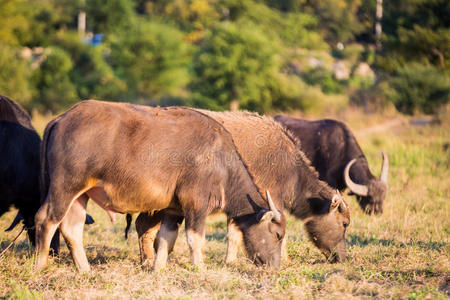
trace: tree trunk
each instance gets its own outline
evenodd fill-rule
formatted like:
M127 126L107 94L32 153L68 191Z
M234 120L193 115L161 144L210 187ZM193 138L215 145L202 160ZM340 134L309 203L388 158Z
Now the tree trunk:
M377 49L381 49L382 46L381 43L382 26L381 22L383 14L383 8L382 3L383 5L383 0L377 0L376 11L376 18L375 31L376 45Z
M230 110L233 111L238 111L239 109L239 101L237 100L232 100L230 104Z

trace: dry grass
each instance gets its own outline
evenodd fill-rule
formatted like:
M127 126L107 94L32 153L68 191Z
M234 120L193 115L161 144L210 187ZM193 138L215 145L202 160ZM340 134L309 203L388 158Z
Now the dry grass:
M291 217L288 221L288 241L290 260L277 272L256 267L241 255L238 263L228 266L223 263L226 249L225 219L222 215L211 217L208 221L206 252L206 269L201 271L190 265L188 248L182 231L166 269L158 273L145 272L140 270L136 232L125 242L123 236L124 218L119 218L119 222L112 224L106 214L91 202L87 208L97 222L85 229L85 246L93 271L88 274L77 274L65 246L60 258L52 259L49 269L39 274L33 272L30 251L24 234L20 237L16 246L0 259L0 297L21 299L40 298L152 298L209 298L323 298L327 299L346 298L360 298L447 299L450 292L450 243L450 201L450 113L441 115L442 124L420 127L411 127L406 125L383 132L358 135L360 143L374 172L378 175L381 162L379 150L384 149L390 154L390 188L385 205L385 213L380 216L368 216L362 213L353 198L349 197L352 209L352 220L347 237L350 259L345 263L333 265L326 263L321 255L307 239L300 222ZM382 121L380 116L369 117L351 112L346 120L357 129L363 129L362 123L372 124ZM4 249L17 232L18 228L10 233L0 232L0 249ZM5 228L13 218L15 212L11 211L0 219L0 228Z

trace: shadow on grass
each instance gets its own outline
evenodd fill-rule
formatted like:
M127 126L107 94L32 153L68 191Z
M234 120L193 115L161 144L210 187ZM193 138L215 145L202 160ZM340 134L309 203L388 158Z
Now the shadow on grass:
M29 254L31 253L33 248L32 249L31 245L28 240L21 240L23 241L16 242L12 245L10 247L7 251L8 252L13 252L16 254L20 254L24 253L25 254ZM0 253L4 251L10 244L13 240L5 240L7 241L2 241L0 244Z
M135 262L135 257L131 255L129 251L124 250L123 248L103 246L101 246L88 246L84 248L90 265L102 265L107 264L111 262L123 261L127 259ZM68 265L72 265L73 261L71 256L70 251L61 251L59 255L55 259L59 264ZM64 245L61 245L61 248L68 248Z
M377 245L382 246L389 247L393 246L402 248L407 247L418 247L425 250L434 250L438 251L442 250L447 244L446 242L432 241L412 241L405 243L397 241L393 239L379 239L372 237L362 237L358 235L354 234L349 234L346 239L347 245L351 246L355 246L364 247L370 245Z
M215 231L214 233L210 234L206 234L205 236L206 240L211 241L215 240L216 241L224 241L226 237L226 232L222 231Z
M110 247L102 245L103 246L90 246L86 247L86 252L90 263L98 265L105 264L112 261L121 261L125 259L130 259L130 252L118 247Z

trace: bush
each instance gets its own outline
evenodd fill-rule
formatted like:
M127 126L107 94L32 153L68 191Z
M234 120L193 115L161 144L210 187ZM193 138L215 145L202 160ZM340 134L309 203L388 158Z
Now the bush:
M302 76L306 83L310 85L319 85L324 93L329 94L339 94L344 92L344 86L335 78L331 72L324 68L313 68L308 71Z
M413 63L404 66L399 70L397 75L393 77L390 83L391 88L386 91L386 97L391 100L399 111L412 115L415 111L421 111L427 113L435 113L440 106L449 102L450 98L450 78L443 72L439 71L434 67Z

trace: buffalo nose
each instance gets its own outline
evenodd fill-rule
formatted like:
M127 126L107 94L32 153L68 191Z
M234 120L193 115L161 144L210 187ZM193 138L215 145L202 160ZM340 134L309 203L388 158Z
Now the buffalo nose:
M278 259L274 259L272 263L271 262L271 266L276 270L279 270L280 268L280 260Z

